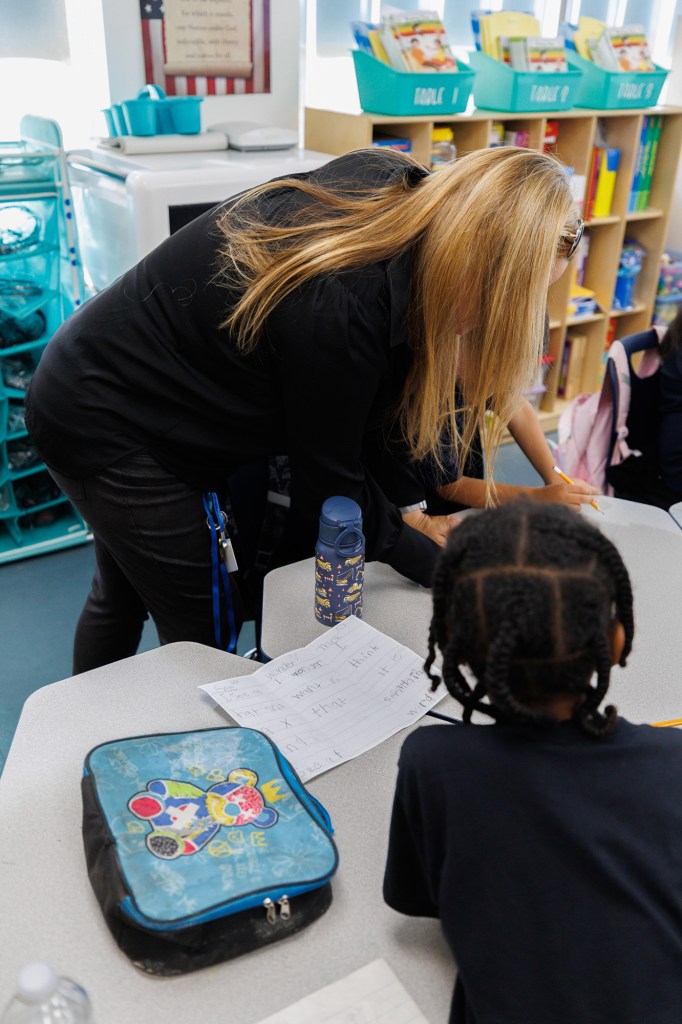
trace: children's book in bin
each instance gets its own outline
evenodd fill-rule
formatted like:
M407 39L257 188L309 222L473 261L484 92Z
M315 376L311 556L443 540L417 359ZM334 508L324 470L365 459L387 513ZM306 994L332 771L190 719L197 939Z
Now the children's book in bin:
M84 847L90 882L116 943L138 968L150 974L172 976L222 962L294 934L321 916L332 903L331 880L339 863L328 812L305 788L295 771L268 737L254 729L230 727L176 733L138 736L108 742L95 747L86 757L82 782Z
M428 72L457 72L458 67L450 49L442 21L433 13L426 12L411 17L407 14L388 16L388 26L401 50L405 68L409 71L421 73Z

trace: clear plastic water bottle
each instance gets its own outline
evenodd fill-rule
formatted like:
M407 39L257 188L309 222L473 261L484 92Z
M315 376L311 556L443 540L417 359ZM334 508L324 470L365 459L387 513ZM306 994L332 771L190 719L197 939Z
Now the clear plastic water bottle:
M315 560L315 616L318 621L327 625L332 625L352 615L362 618L362 593L364 570L365 539L362 530L362 516L360 506L351 499L339 495L327 499L322 506Z
M73 981L57 974L50 964L40 961L28 963L18 974L15 993L0 1016L0 1024L94 1024L90 999L84 989Z

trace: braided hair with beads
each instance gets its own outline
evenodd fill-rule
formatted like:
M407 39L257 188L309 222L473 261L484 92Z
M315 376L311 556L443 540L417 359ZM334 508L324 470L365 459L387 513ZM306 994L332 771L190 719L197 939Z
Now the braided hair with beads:
M468 517L451 534L436 568L433 583L433 610L425 668L435 689L441 678L431 671L438 648L442 655L442 676L448 690L463 706L465 723L476 709L495 719L541 726L557 722L555 717L541 708L543 703L558 695L576 695L575 719L587 734L598 738L612 732L617 716L614 706L598 709L608 689L611 664L610 636L614 620L621 621L626 639L619 662L623 666L631 649L634 629L631 585L626 568L616 547L583 517L564 507L520 501ZM476 680L471 686L461 667L468 666Z

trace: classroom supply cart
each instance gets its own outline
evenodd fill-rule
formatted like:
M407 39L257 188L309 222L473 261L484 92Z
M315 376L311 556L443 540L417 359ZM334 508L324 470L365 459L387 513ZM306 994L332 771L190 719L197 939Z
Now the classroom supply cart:
M87 526L53 481L27 433L24 420L24 402L26 391L44 348L61 323L86 299L60 129L54 121L29 115L22 120L20 140L0 143L0 564L81 543L91 538Z

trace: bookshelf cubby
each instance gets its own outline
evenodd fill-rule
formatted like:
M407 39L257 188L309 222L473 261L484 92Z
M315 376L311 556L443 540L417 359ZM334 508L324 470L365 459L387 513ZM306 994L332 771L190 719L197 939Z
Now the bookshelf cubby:
M558 121L557 140L551 151L577 174L587 177L599 122L609 147L621 150L611 215L587 221L590 243L583 284L595 291L599 310L587 317L572 317L567 309L572 276L567 272L551 287L548 298L550 322L549 354L555 359L547 380L540 415L545 430L555 429L564 402L556 395L566 330L579 328L588 338L582 380L583 390L594 391L599 387L602 363L611 317L615 322L615 337L619 338L646 329L651 322L656 293L661 255L664 250L682 140L682 108L663 106L639 110L600 110L574 109L565 111L516 114L475 109L472 113L404 118L357 111L326 110L310 107L305 110L305 147L337 155L371 146L375 136L388 135L411 139L413 157L429 165L432 128L451 126L459 156L488 146L492 122L503 122L508 130L528 131L530 147L542 148L547 120ZM647 210L635 212L627 210L644 115L659 114L663 119ZM611 306L622 245L625 238L637 240L647 253L634 289L633 306L626 310L613 310Z

